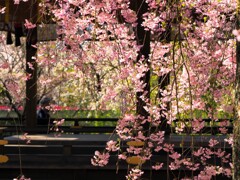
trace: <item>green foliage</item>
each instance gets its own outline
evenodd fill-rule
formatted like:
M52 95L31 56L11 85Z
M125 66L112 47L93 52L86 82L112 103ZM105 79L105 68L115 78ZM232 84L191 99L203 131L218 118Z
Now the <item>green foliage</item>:
M64 110L62 111L58 111L54 113L51 114L51 117L54 118L87 118L116 118L120 117L120 112L114 111L106 111L88 110L82 110L74 111L68 110ZM83 121L78 123L81 126L97 126L95 127L102 126L114 126L117 124L114 122L110 122L92 121ZM70 126L74 125L74 122L66 122L65 125L70 125Z
M60 111L52 112L51 115L52 118L116 118L120 117L120 110L119 112L117 111L105 110L107 111L93 110L79 110L75 111L71 110L64 110Z

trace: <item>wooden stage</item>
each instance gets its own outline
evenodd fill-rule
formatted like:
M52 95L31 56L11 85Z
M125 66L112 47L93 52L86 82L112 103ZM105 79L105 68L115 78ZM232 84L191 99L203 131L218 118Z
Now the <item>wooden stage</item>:
M103 168L95 167L90 163L96 149L100 151L104 149L106 143L110 138L110 134L62 134L56 137L54 134L41 134L37 135L27 135L27 139L23 141L22 136L15 135L3 138L9 142L3 149L5 155L9 156L9 162L0 164L0 180L8 180L18 176L21 170L26 177L30 177L34 180L90 180L99 178L109 180L125 179L125 176L127 172L128 164L124 161L120 161L118 165L118 174L116 165L117 159L117 154L111 154L109 165ZM165 138L165 142L171 142L175 145L176 151L181 152L189 148L193 140L195 147L203 147L207 145L209 140L213 137L221 142L218 146L225 147L227 151L231 152L231 147L226 144L223 140L226 136L218 136L214 135L204 136L182 136L171 134ZM167 180L167 156L166 152L161 151L153 154L152 162L147 162L143 165L143 169L145 169L144 179L150 179ZM165 163L165 165L161 171L150 170L153 161L160 161ZM185 175L191 173L183 169L179 172ZM174 171L170 173L170 180L174 179ZM218 177L217 180L228 179L225 177ZM123 148L126 148L126 143L123 141ZM117 139L117 136L112 136L111 139ZM28 140L32 141L28 144L26 144L27 140Z

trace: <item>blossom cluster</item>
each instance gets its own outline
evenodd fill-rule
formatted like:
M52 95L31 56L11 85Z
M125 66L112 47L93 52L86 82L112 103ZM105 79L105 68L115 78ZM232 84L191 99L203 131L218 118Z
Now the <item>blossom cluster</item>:
M180 146L187 149L179 153L173 142L165 142L166 133L162 125L170 125L174 133L182 135L186 133L190 135L201 133L206 126L219 125L218 133L227 134L229 124L228 120L218 120L219 113L226 117L234 112L233 90L236 68L235 42L232 38L233 34L239 40L239 31L235 28L237 2L233 0L221 0L203 1L195 0L171 1L145 0L139 9L134 9L136 4L129 0L106 0L96 1L58 0L53 5L47 0L41 2L42 12L54 17L58 27L57 32L59 37L54 52L50 49L48 55L41 53L36 61L42 67L53 67L59 60L64 64L55 71L61 72L61 77L64 81L68 78L77 80L68 86L76 87L79 82L84 88L71 89L65 99L79 93L91 100L90 105L96 109L121 109L121 116L117 124L115 132L123 143L127 141L145 142L140 146L131 145L122 152L120 143L114 140L107 142L105 152L96 151L91 161L94 166L106 166L110 157L110 152L119 152L118 159L125 160L131 156L140 157L144 162L152 159L154 153L165 152L170 160L168 166L162 162L157 162L151 167L157 170L165 166L171 170L176 170L182 168L200 172L194 179L209 179L220 174L231 176L231 171L229 167L231 156L218 146L222 145L217 139L211 138L205 147L194 146L194 141L189 148L184 147L184 140ZM139 167L132 167L126 179L138 179L145 174ZM9 80L5 81L6 87L16 99L21 94L17 90L15 81ZM139 102L141 101L145 115L135 113ZM45 77L38 80L44 85L51 84L53 80ZM211 163L214 158L221 159L222 167ZM26 28L30 29L36 27L27 19L25 23ZM142 50L146 45L150 50L150 54L144 56ZM8 69L9 65L7 61L0 64L3 69ZM137 33L142 28L143 40ZM204 116L210 118L210 123L204 121ZM142 14L141 7L145 7L147 11ZM63 122L56 122L57 131L59 126ZM231 136L226 142L232 142ZM147 42L148 38L149 33L151 42ZM149 73L151 77L146 83ZM15 0L16 5L21 0ZM188 117L186 121L183 117ZM191 153L191 158L187 155Z
M12 179L14 180L31 180L31 178L27 178L23 175L22 175L17 178Z
M72 52L68 59L74 62L77 69L85 73L85 75L94 78L97 72L104 77L101 81L97 81L97 85L102 84L99 99L100 107L108 108L110 104L120 101L124 107L122 116L117 123L116 132L122 141L129 141L144 142L144 146L130 146L118 155L119 159L127 159L130 155L139 156L144 160L150 160L153 152L165 151L168 155L170 160L169 169L174 170L185 167L193 171L200 170L199 179L206 179L220 173L228 175L229 169L225 168L220 168L215 165L207 165L207 161L215 156L222 159L223 163L227 163L230 156L220 149L216 150L219 143L216 139L211 139L207 147L197 149L190 147L194 157L190 158L176 151L173 144L164 142L165 135L164 130L159 130L165 120L170 126L174 124L174 132L181 134L188 132L194 134L201 132L207 125L203 118L195 116L195 112L203 110L213 122L220 124L219 132L227 133L227 124L222 121L218 122L218 113L223 112L231 114L233 110L232 106L233 102L231 98L233 94L231 88L234 82L236 63L236 58L234 52L234 43L231 32L234 27L236 1L229 2L224 0L204 1L180 1L176 3L165 1L147 0L148 11L139 17L138 11L134 11L130 0L111 1L107 0L99 1L59 1L59 7L50 6L59 26L58 33L64 43L63 49ZM138 18L142 18L142 26L145 32L150 31L152 41L150 42L151 52L147 60L140 54L143 44L136 43L137 36L135 32L138 27ZM121 151L116 141L110 140L107 144L105 153L96 152L92 160L92 164L101 166L106 165L109 158L109 151ZM136 115L132 112L136 110L136 96L141 93L140 99L144 104L144 109L149 116ZM147 85L144 79L146 74L151 69L151 76L157 80L151 82L151 94L145 90ZM128 175L129 179L139 178L142 174L141 170L133 168ZM191 119L187 122L183 120L177 121L182 114L186 114ZM152 168L159 169L165 164L157 162ZM111 72L111 76L104 75L104 71ZM168 78L171 79L166 83Z
M110 157L109 153L100 153L99 151L95 151L95 155L94 156L91 160L91 162L94 166L98 166L102 167L108 164L109 158Z

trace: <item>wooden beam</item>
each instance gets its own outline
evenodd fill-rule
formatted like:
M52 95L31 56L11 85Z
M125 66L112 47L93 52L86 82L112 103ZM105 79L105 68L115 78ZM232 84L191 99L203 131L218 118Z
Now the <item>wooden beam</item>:
M26 74L31 76L30 77L26 82L26 97L25 112L26 126L29 128L36 127L37 123L36 111L37 109L37 64L34 57L36 56L37 50L34 46L37 42L37 28L32 28L34 29L29 29L27 33L26 44ZM29 12L30 20L33 24L37 22L37 16L38 4L35 0L31 0L31 8ZM34 67L32 68L28 67L30 63Z

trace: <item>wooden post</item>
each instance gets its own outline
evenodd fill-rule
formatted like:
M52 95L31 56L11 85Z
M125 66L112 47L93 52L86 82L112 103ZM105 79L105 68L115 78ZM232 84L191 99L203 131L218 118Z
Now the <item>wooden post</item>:
M133 4L131 4L133 11L134 9L136 13L137 11L137 27L135 31L136 38L137 42L137 44L142 46L138 54L137 61L139 61L140 60L142 56L144 56L144 60L146 64L150 67L149 57L150 51L150 31L146 31L142 25L143 21L143 14L147 12L148 10L148 4L144 1L146 0L135 0L130 2ZM137 95L137 108L136 110L139 115L147 117L149 115L147 111L143 108L146 104L146 102L141 99L141 96L145 93L143 92L138 92ZM144 87L144 91L148 93L145 96L145 97L150 99L150 70L148 70L144 76L144 77L141 78L141 80L146 86Z
M30 75L30 77L26 82L26 100L25 109L26 127L31 128L36 126L37 124L36 110L37 106L37 64L34 57L36 56L37 50L33 45L36 45L37 41L37 26L36 28L30 29L29 29L27 33L26 44L26 71L27 75ZM36 0L31 0L31 6L32 8L30 12L30 20L33 24L37 22L38 6ZM29 63L33 65L33 69L29 67Z

